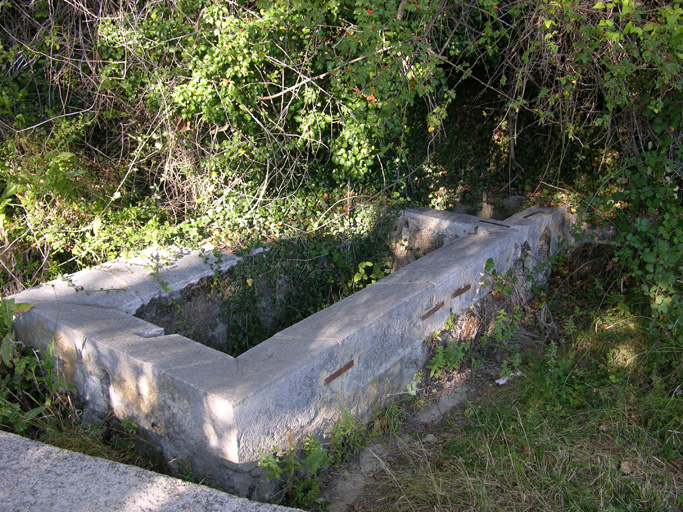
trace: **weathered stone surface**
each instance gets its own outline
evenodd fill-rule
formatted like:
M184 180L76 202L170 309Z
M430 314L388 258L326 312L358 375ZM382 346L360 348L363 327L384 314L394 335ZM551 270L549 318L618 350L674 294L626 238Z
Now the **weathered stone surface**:
M81 512L92 511L125 512L283 512L299 510L255 502L227 494L211 488L182 481L138 468L67 451L4 432L0 433L0 510L10 512Z
M400 269L427 254L458 238L495 231L500 228L494 225L483 222L479 218L457 213L426 208L405 209L397 221L393 236L396 240L394 248L394 256L396 260L393 271Z
M135 333L150 331L151 324L116 310L57 303L40 303L15 321L16 336L44 350L53 342L60 370L86 401L85 418L94 422L111 411L120 418L134 417L141 427L160 437L166 449L175 456L193 460L214 452L229 460L239 461L230 391L235 388L236 364L234 358L177 335L144 338Z
M407 220L412 230L421 230L425 229L437 233L441 233L446 241L451 241L457 238L471 235L479 233L480 234L498 230L498 227L491 223L483 222L480 218L459 213L422 207L422 208L404 210L402 217Z
M449 316L451 311L457 312L468 307L490 291L481 287L486 260L492 257L498 269L507 270L514 259L515 233L508 230L459 238L380 281L377 285L384 286L399 283L423 283L433 286L434 294L432 306L423 308L421 314L428 317L425 321L429 322L431 332L439 329Z
M218 272L224 272L236 264L241 259L227 252L221 253L207 247L192 251L146 251L142 254L129 260L116 260L102 265L96 268L83 270L63 279L58 279L14 295L17 302L56 302L115 309L132 314L154 297L173 297L184 288Z
M243 398L236 408L238 429L246 435L240 437L240 451L245 461L254 460L260 448L281 444L286 439L297 441L311 431L322 432L339 418L344 407L357 416L364 416L390 392L401 391L424 362L422 309L431 307L433 288L425 284L398 284L394 286L381 286L375 284L281 332L238 357L239 375L236 395Z

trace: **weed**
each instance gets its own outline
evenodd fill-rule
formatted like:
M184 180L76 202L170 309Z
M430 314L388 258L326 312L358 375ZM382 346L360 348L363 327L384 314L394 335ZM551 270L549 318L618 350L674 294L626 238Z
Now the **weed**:
M261 451L258 466L264 470L266 478L280 482L279 501L295 506L310 507L314 505L324 509L325 504L321 502L319 476L323 469L331 464L339 464L362 449L373 434L366 426L354 419L347 409L343 409L342 418L332 427L329 443L326 447L311 434L305 439L301 448L292 445L286 450L278 454L278 449ZM376 413L374 422L375 430L383 428L395 428L399 414L398 409L390 409L389 411Z
M51 351L42 354L42 364L37 352L24 347L21 343L15 340L11 329L14 315L29 311L33 304L15 304L14 299L1 299L0 304L0 336L2 340L0 346L0 425L21 434L42 421L50 421L50 408L57 390L66 386L62 378L54 371L55 363Z
M499 348L505 349L513 335L519 330L522 316L521 308L515 305L511 316L505 309L498 310L494 319L493 324L489 331L483 335L480 344L485 346L493 343Z
M417 395L419 385L423 378L422 371L416 372L411 381L406 387L405 393L409 396L413 397Z
M280 482L282 487L279 493L280 501L296 506L304 506L309 507L319 502L320 485L318 479L322 470L331 463L331 457L320 441L316 440L312 433L304 441L302 449L291 446L284 452L276 456L277 449L260 452L261 458L258 464L264 471L267 478Z
M335 462L344 462L352 455L360 451L366 444L370 436L366 427L352 416L346 408L344 408L341 419L334 425L331 432L329 450L332 457Z
M500 274L496 271L494 259L488 258L485 263L483 278L480 284L485 288L487 287L491 287L494 298L498 300L505 296L510 296L515 292L518 281L518 279L511 268L504 274Z
M427 367L430 371L429 374L430 378L434 377L439 378L444 370L452 371L458 369L471 345L469 340L464 342L453 342L444 347L439 345L435 348L436 352L427 365Z
M376 435L381 433L385 433L391 436L397 435L400 429L402 423L405 418L405 409L402 402L397 400L393 400L380 408L376 408L373 417L372 424L373 428L372 433Z

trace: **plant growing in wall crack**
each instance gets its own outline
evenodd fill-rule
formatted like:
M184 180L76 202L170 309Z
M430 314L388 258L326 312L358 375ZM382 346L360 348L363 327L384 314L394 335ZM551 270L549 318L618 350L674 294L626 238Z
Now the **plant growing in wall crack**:
M453 342L449 344L444 348L442 345L437 346L435 354L426 366L430 370L429 374L430 378L434 377L439 378L444 370L452 371L458 369L471 345L471 341L460 342L462 343Z
M353 417L345 407L341 418L332 429L329 450L334 462L341 462L345 461L352 455L360 451L367 443L370 437L370 434L365 426Z

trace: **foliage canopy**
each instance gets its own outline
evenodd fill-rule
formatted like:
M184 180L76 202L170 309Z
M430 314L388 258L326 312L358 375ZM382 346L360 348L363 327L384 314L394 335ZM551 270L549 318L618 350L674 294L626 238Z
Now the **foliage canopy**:
M319 221L306 214L304 231L322 228L340 204L326 202L329 194L350 205L349 197L400 192L404 199L426 202L425 190L464 188L501 187L540 191L548 186L563 189L580 210L619 229L616 263L653 306L653 328L681 349L683 231L681 210L683 7L681 0L587 2L582 0L552 1L315 0L220 2L205 0L59 2L0 1L0 138L0 226L4 240L2 289L11 291L51 276L118 255L123 251L176 238L195 241L223 232L230 241L300 233L260 221L278 211L286 225L296 223L288 206L293 198L306 196ZM503 159L479 172L453 168L454 154L487 144ZM459 122L479 108L487 115L476 119L489 135L478 139Z

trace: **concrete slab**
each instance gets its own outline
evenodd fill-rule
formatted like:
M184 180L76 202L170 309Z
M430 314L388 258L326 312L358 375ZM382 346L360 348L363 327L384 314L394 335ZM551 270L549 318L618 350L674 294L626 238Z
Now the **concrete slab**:
M182 455L191 460L215 453L238 463L239 457L232 414L237 368L234 358L177 335L147 338L137 335L153 326L144 321L113 309L105 310L69 304L40 303L15 321L15 332L19 339L40 340L39 347L45 351L52 342L59 369L85 400L84 417L85 421L94 421L112 411L119 418L133 417L147 431L177 457ZM207 422L221 423L221 429L207 429Z
M238 357L239 374L235 395L241 398L234 405L240 436L240 461L256 461L259 449L282 444L284 438L296 443L310 432L323 432L335 422L345 407L357 417L367 417L374 405L383 401L388 393L403 389L423 364L425 328L422 324L420 304L431 307L433 291L431 285L421 284L373 285L279 333Z
M138 468L67 451L4 432L0 433L0 512L89 512L93 511L124 512L283 512L299 510L275 505L259 503L236 497L211 488L186 482Z
M164 289L168 290L168 294L172 296L172 292L177 292L199 280L227 270L237 264L241 259L227 252L222 253L199 250L184 256L180 259L174 261L163 263L154 272L154 279L163 284Z
M385 286L397 284L421 283L433 286L434 294L431 305L422 309L421 315L430 319L434 331L438 330L446 321L451 311L457 312L468 307L490 291L481 286L486 261L491 257L499 270L506 271L512 264L516 256L515 245L519 238L518 234L511 230L501 231L494 230L484 233L456 239L440 248L392 274L379 282L376 286Z
M483 234L497 231L501 229L499 225L471 216L452 212L435 210L427 208L405 209L397 221L393 234L395 241L392 248L395 261L393 270L395 271L411 263L417 259L459 238L466 237L476 234Z
M489 222L483 222L483 219L469 215L453 212L422 207L415 209L405 209L401 216L408 222L413 230L420 230L424 229L443 234L446 241L452 241L458 238L479 233L481 234L499 230L501 227Z
M217 273L224 272L238 263L241 259L231 253L214 250L209 246L192 251L146 251L142 254L129 260L115 260L95 268L83 270L65 278L51 281L40 287L33 288L14 295L17 302L56 302L116 309L131 315L154 297L174 297L187 286Z

